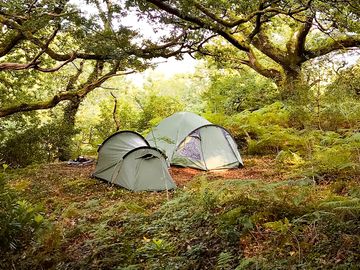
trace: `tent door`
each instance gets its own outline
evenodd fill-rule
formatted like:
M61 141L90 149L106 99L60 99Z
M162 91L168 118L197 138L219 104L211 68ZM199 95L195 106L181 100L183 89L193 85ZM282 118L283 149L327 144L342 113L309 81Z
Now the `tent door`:
M173 157L172 163L176 165L193 167L202 169L206 170L207 169L204 161L204 157L203 153L202 148L201 138L199 130L196 130L185 138L185 139L178 147Z
M199 129L201 138L202 150L206 166L210 170L215 169L219 169L232 168L238 166L239 162L222 129L216 126L207 126Z
M134 190L148 190L146 189L155 190L164 190L164 185L166 190L170 188L167 185L167 179L164 174L164 168L162 167L162 163L158 157L154 156L150 157L141 157L137 158L137 162L135 174Z

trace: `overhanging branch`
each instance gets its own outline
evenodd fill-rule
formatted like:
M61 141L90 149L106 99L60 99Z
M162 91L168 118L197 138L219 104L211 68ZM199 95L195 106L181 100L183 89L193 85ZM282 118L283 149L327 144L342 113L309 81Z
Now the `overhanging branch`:
M356 47L356 48L360 48L360 36L348 36L348 37L337 40L333 40L321 47L312 50L308 50L304 52L305 57L307 60L310 59L325 55L334 51L339 50L348 49Z
M74 91L71 89L68 91L61 93L55 95L49 99L45 101L40 101L25 103L18 104L3 108L0 108L0 118L14 114L20 112L24 112L45 109L49 109L54 107L63 101L69 100L80 99L84 98L88 93L100 86L107 80L113 77L118 76L122 76L133 73L135 71L132 71L117 73L117 71L119 68L119 63L115 63L111 71L93 81L89 81L80 87L78 90Z
M179 18L184 20L195 24L205 29L209 30L218 34L222 36L235 47L243 51L249 51L249 47L248 46L245 42L241 41L236 38L229 32L222 27L219 27L215 24L209 24L211 23L205 21L198 17L196 17L180 11L179 9L175 8L161 0L147 0L147 2L151 3L157 7L169 13L170 14L177 16Z
M237 19L230 21L220 18L213 13L198 2L194 2L194 6L200 10L204 14L213 20L225 27L232 28L240 25L250 21L254 18L269 13L281 14L291 16L302 12L309 9L312 0L309 0L306 4L297 8L286 10L280 8L276 8L269 6L265 6L265 2L263 0L260 4L260 8L257 10L247 15Z

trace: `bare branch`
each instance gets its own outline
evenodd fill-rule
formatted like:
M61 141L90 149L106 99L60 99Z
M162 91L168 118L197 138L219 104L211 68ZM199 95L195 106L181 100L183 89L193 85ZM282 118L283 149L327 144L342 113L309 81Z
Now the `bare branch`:
M292 10L288 10L288 11L278 8L270 7L271 6L266 7L264 2L261 3L259 9L241 18L231 21L227 21L220 18L211 12L199 3L195 2L194 5L197 8L207 16L223 26L232 28L240 25L250 21L251 20L255 17L258 17L267 13L269 13L282 14L292 16L292 15L300 13L308 9L309 9L312 0L309 0L306 5L297 8Z
M117 109L118 101L116 96L111 92L110 93L111 95L114 99L114 104L113 115L113 119L115 123L116 129L116 131L119 131L120 129L120 122L116 114L117 113Z
M248 45L244 42L236 38L227 31L220 27L215 26L217 25L210 24L207 22L198 17L193 16L184 13L161 0L147 0L147 2L154 4L154 5L163 10L184 20L190 22L197 24L199 26L217 33L222 36L238 49L245 51L249 51L249 49Z

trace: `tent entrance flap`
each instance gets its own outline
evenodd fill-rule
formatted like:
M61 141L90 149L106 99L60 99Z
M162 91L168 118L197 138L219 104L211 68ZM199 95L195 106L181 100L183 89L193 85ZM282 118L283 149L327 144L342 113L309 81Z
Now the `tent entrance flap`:
M224 130L216 126L206 126L200 129L201 136L201 140L205 163L207 168L210 170L214 169L232 167L235 165L236 167L240 164L230 145L227 139L224 135Z
M172 164L187 167L201 168L206 171L206 167L202 151L200 134L197 130L183 140L178 147L174 155L172 160Z

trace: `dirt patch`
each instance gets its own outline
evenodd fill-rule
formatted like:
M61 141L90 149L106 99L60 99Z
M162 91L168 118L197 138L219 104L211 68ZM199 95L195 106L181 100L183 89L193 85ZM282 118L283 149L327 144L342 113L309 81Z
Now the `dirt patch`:
M253 157L246 157L244 161L245 166L241 168L230 169L226 170L216 170L207 172L191 168L173 167L169 169L171 175L178 186L183 186L196 177L203 175L212 180L223 178L226 179L260 179L264 181L274 181L283 179L284 175L274 170L275 162L272 157L259 158ZM81 177L90 177L95 168L95 163L87 166L71 166L65 163L54 163L56 164L47 165L46 168L52 172L56 171L57 174L66 177L74 178Z
M94 172L95 168L95 163L89 165L83 166L79 166L69 165L66 163L54 163L52 164L51 164L49 169L54 170L56 170L57 174L59 174L70 178L71 176L75 178L82 177L91 177L91 174ZM51 173L53 172L48 172Z
M171 167L169 171L178 186L183 186L194 178L203 175L208 179L214 180L219 179L260 179L267 182L270 181L276 181L283 180L286 176L282 173L278 172L274 170L275 164L274 158L270 157L265 157L259 158L253 157L249 157L244 159L245 166L241 168L237 168L224 170L215 170L207 172L191 168Z
M199 175L204 173L205 172L195 169L189 168L175 167L171 167L169 170L170 173L172 177L178 186L184 186L187 182L191 181L194 177L199 176Z

